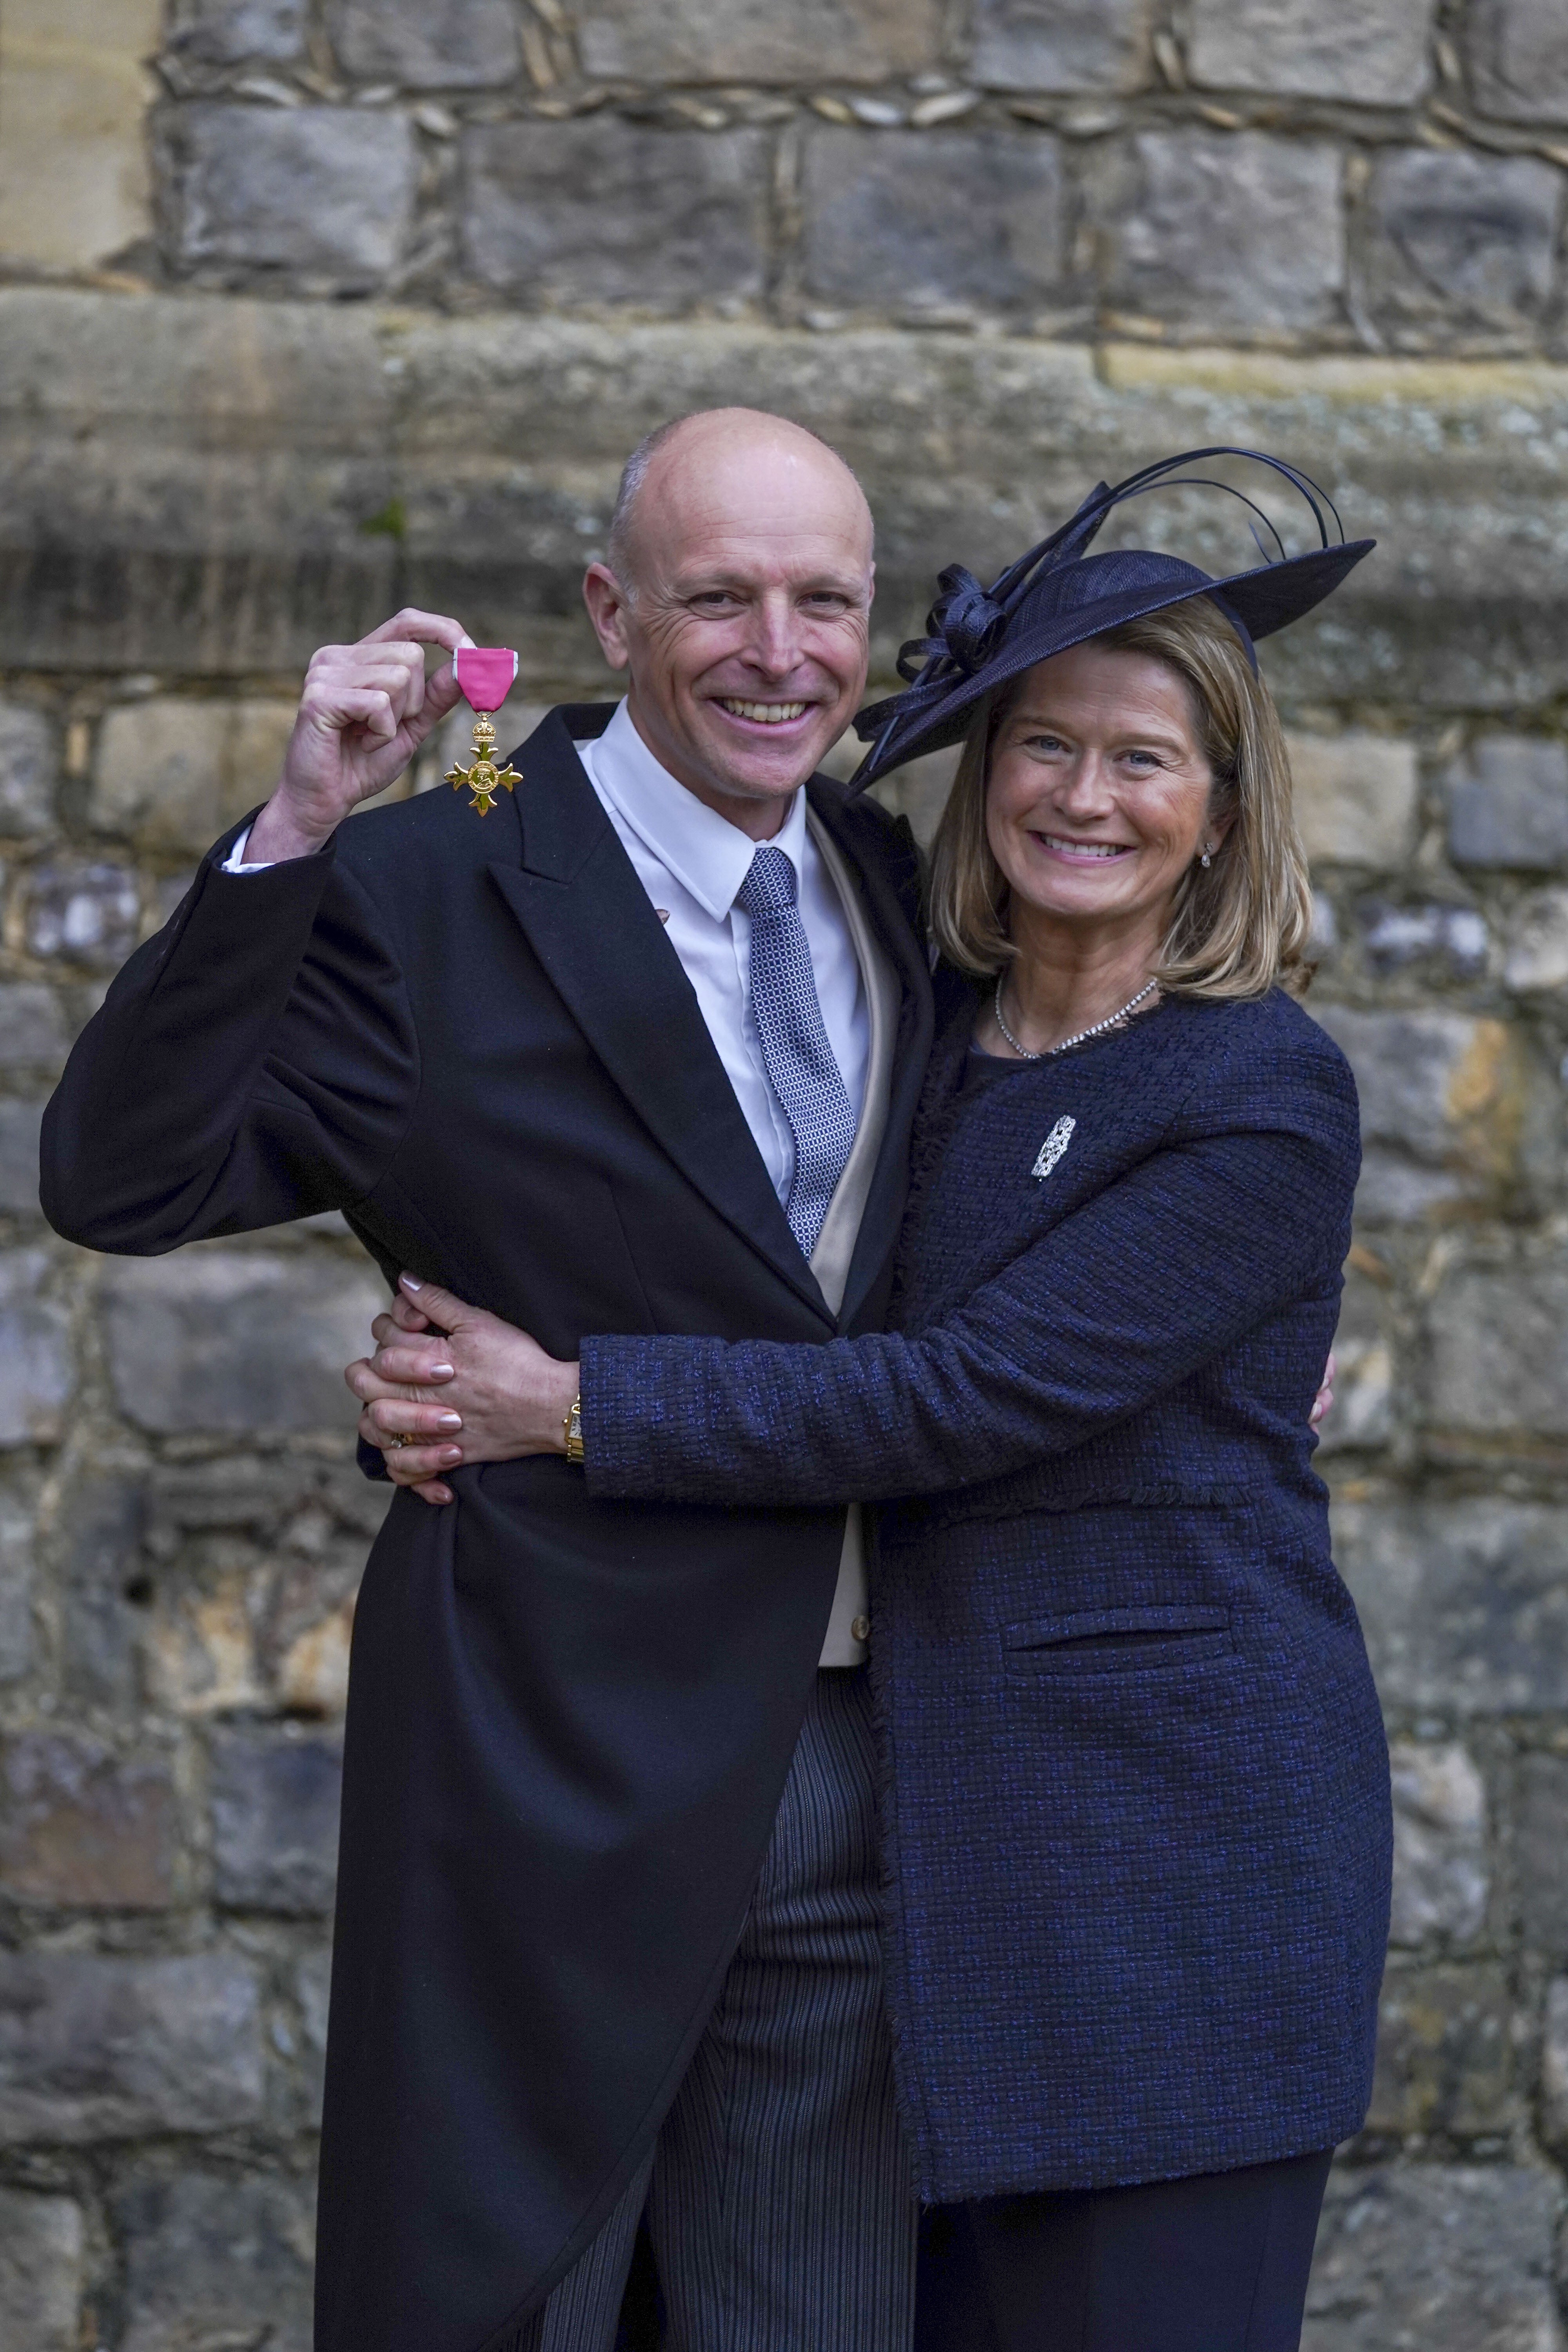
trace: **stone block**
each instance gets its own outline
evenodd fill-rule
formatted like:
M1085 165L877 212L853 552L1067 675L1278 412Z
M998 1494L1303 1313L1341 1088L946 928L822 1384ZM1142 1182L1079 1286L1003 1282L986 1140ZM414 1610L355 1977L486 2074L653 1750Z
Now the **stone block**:
M238 2179L189 2172L135 2183L116 2200L116 2227L127 2248L124 2334L119 2338L121 2352L228 2352L228 2348L265 2344L268 2352L310 2352L314 2196L309 2180L254 2174Z
M1447 772L1449 854L1458 865L1558 872L1568 866L1568 745L1553 740L1497 734L1480 737Z
M1421 348L1439 332L1529 337L1541 319L1552 291L1562 174L1544 163L1528 157L1483 155L1457 149L1384 151L1375 163L1367 195L1363 298L1367 311L1394 347Z
M58 1000L53 990L41 984L26 982L0 985L0 1067L26 1067L56 1068L63 1063L70 1042Z
M1434 0L1187 0L1187 58L1188 77L1200 87L1350 100L1364 104L1406 105L1422 94L1429 79L1428 49Z
M61 1505L56 1538L56 1555L61 1598L59 1633L61 1672L65 1687L74 1700L94 1706L127 1708L136 1697L140 1612L126 1590L138 1588L145 1511L144 1488L136 1477L112 1473L92 1475L82 1471L68 1482Z
M942 37L940 0L795 0L785 8L766 0L583 0L577 14L579 52L586 73L595 78L653 82L775 84L823 78L840 82L878 82L893 76L916 73L936 63Z
M168 46L178 54L205 65L231 65L248 59L285 62L305 56L306 0L176 0L168 31Z
M144 115L153 91L143 61L158 47L160 0L7 0L0 28L0 263L68 271L103 264L148 234L151 225Z
M33 1619L35 1524L30 1514L10 1497L0 1496L0 1684L17 1681L30 1670L36 1654Z
M176 251L184 265L282 270L326 279L347 290L372 289L386 276L401 252L412 215L418 175L415 131L399 112L322 107L290 110L203 101L185 108L179 124L181 212Z
M1353 1264L1347 1267L1340 1317L1333 1342L1336 1367L1334 1407L1319 1433L1319 1451L1326 1454L1354 1449L1380 1447L1387 1443L1393 1429L1394 1361L1383 1290Z
M53 791L57 764L53 730L43 713L24 705L0 703L0 834L20 835L51 831L53 824Z
M1568 122L1568 29L1558 0L1472 0L1467 15L1468 65L1484 110L1508 120Z
M375 83L393 82L412 89L469 89L503 85L519 73L522 60L516 11L505 0L335 0L328 14L330 37L346 72Z
M1552 2277L1552 2248L1561 2189L1547 2172L1521 2166L1416 2166L1342 2169L1331 2178L1312 2270L1300 2352L1561 2352Z
M44 1250L27 1248L0 1254L0 1445L53 1442L59 1435L62 1412L74 1387L68 1307L47 1290L51 1263Z
M134 873L125 866L100 860L65 857L42 863L30 870L26 893L26 938L33 955L68 961L99 971L114 971L136 944L141 904Z
M1373 1503L1337 1499L1333 1510L1335 1559L1358 1606L1380 1692L1388 1709L1479 1717L1568 1711L1568 1525L1561 1509L1480 1496L1443 1502Z
M1298 333L1325 327L1337 317L1346 271L1340 200L1341 160L1337 148L1318 140L1288 141L1259 132L1227 134L1179 129L1140 132L1096 181L1091 198L1107 252L1101 291L1113 309L1162 321L1211 341L1232 331Z
M1522 994L1568 986L1568 889L1558 887L1537 891L1522 900L1515 910L1508 930L1504 978L1509 988Z
M80 2208L71 2198L0 2189L0 2352L79 2352L85 2230Z
M1441 1010L1365 1012L1314 1001L1310 1008L1352 1064L1360 1097L1364 1162L1357 1199L1358 1215L1370 1223L1401 1221L1482 1204L1506 1184L1513 1172L1524 1107L1525 1076L1517 1044L1505 1024Z
M860 131L823 127L810 135L804 165L804 284L808 296L836 305L915 312L933 309L1025 310L1062 297L1064 264L1064 187L1058 143L1037 133L994 130L889 131L872 139Z
M1291 731L1287 738L1294 786L1294 812L1304 846L1312 863L1336 863L1384 870L1402 866L1413 849L1419 789L1415 748L1411 742L1352 730L1333 737Z
M323 2095L325 2054L329 2018L331 1954L330 1948L306 1954L300 1961L295 1975L295 1995L300 2012L311 2123L319 2126Z
M331 1909L335 1881L342 1781L342 1741L289 1726L280 1730L248 1727L215 1731L208 1754L216 1899L226 1906L303 1915L326 1914Z
M249 1968L223 1953L169 1958L132 1958L52 1951L47 1954L0 1953L0 2144L80 2144L174 2131L216 2131L252 2124L260 2116L263 2088L261 2020L258 1983Z
M1142 86L1150 77L1152 6L1149 0L977 0L968 77L979 88L1058 94L1130 91Z
M760 293L764 273L766 175L763 134L753 131L667 131L603 114L574 122L530 121L476 127L464 139L463 239L468 267L487 286L539 302L634 305L647 310L734 306Z
M102 1742L83 1734L38 1730L16 1732L0 1745L0 1889L18 1903L85 1910L157 1909L172 1901L178 1825L175 1793L169 1761L157 1756L119 1757Z
M1542 2115L1543 2136L1549 2143L1561 2147L1568 2139L1568 1977L1557 1977L1548 1986L1544 2009L1542 2058Z
M40 1214L38 1200L39 1144L43 1103L37 1100L0 1098L0 1212L34 1218Z
M286 699L235 702L155 698L110 709L100 730L89 809L89 820L103 830L126 834L152 850L204 852L231 824L272 794L291 734L298 705Z
M1441 1429L1492 1434L1510 1432L1548 1439L1568 1439L1568 1265L1548 1263L1505 1270L1472 1268L1457 1272L1438 1291L1428 1314L1427 1408L1430 1420Z
M1501 1971L1491 1967L1391 1970L1383 1986L1373 2092L1366 2125L1373 2131L1466 2137L1497 2132L1508 2126L1510 2073L1509 1992Z
M363 1351L369 1323L385 1304L385 1287L367 1272L336 1262L214 1250L154 1260L111 1262L104 1284L105 1326L111 1380L121 1410L140 1427L161 1433L342 1429L348 1443L356 1409L342 1381L342 1367Z
M1514 1860L1520 1913L1527 1947L1560 1963L1568 1961L1568 1758L1535 1751L1520 1759Z
M1489 1892L1486 1790L1474 1762L1462 1744L1399 1740L1391 1748L1394 1834L1391 1941L1396 1946L1418 1947L1438 1937L1457 1944L1472 1940L1485 1926Z
M1486 970L1490 940L1484 917L1475 908L1432 903L1406 905L1369 898L1356 908L1365 956L1372 969L1380 974L1404 970L1419 963L1435 964L1443 975L1471 979Z

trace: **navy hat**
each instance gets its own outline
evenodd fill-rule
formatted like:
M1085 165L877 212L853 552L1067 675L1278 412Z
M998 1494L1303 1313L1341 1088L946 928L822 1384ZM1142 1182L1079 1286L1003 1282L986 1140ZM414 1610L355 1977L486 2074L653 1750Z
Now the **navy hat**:
M862 789L905 761L961 740L982 698L1051 656L1125 624L1201 593L1211 598L1235 627L1256 673L1254 642L1300 618L1328 596L1376 542L1369 539L1346 542L1332 502L1306 476L1280 459L1244 448L1215 447L1184 453L1144 468L1116 487L1099 484L1067 525L1005 570L987 591L963 566L951 566L938 575L942 594L927 619L928 635L904 645L897 664L907 690L864 709L854 722L860 739L873 745L852 779L852 789ZM1261 566L1215 578L1178 557L1141 548L1089 556L1085 552L1113 508L1154 488L1210 488L1237 498L1252 511L1252 535L1265 559ZM1289 558L1276 529L1256 502L1227 482L1176 470L1219 456L1244 458L1269 468L1301 494L1317 525L1320 545L1307 553ZM1256 526L1260 520L1279 552L1272 560Z

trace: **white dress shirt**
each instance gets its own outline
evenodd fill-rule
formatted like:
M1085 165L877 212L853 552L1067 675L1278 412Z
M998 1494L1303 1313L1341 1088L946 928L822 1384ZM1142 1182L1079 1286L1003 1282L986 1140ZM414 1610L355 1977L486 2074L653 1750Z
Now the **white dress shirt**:
M696 798L660 765L638 733L623 699L602 735L575 744L580 760L692 984L706 1024L780 1201L787 1200L795 1160L793 1130L766 1074L749 989L751 919L733 903L760 845ZM800 914L810 950L822 1018L857 1126L863 1109L870 1045L870 1016L860 967L838 893L807 827L805 794L797 791L784 824L767 845L783 850L796 869ZM865 1656L865 1643L848 1630L865 1610L865 1574L858 1524L851 1524L822 1664L856 1664ZM246 862L248 831L235 842L224 870L237 875L265 870L265 865Z

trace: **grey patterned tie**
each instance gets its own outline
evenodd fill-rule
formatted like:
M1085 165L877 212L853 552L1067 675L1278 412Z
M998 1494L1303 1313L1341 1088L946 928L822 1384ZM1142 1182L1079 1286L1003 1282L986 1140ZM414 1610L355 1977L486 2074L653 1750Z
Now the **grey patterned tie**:
M804 1254L809 1258L854 1142L855 1125L844 1083L825 1030L805 932L798 911L795 872L788 856L774 846L759 847L735 901L751 919L751 994L767 1076L790 1123L795 1144L795 1175L785 1207L787 1221Z

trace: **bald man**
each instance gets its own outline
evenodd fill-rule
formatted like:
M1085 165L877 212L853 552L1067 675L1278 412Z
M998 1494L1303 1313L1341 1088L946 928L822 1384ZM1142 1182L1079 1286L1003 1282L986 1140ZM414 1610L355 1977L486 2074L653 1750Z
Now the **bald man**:
M281 780L266 805L216 845L167 928L131 959L78 1045L45 1122L43 1202L58 1231L97 1249L140 1254L338 1209L416 1317L432 1284L574 1356L584 1333L658 1331L814 1341L876 1328L884 1311L931 1013L912 841L879 808L815 772L862 698L872 585L871 520L854 477L816 437L780 419L733 409L689 418L645 442L626 467L608 552L584 582L589 612L626 700L555 709L512 758L523 779L489 822L446 791L342 821L396 776L458 697L449 664L426 680L425 648L468 643L456 620L413 611L312 660ZM638 2339L622 2294L645 2211L672 2346L685 2352L901 2352L910 2337L915 2218L881 2005L865 1589L854 1513L600 1505L563 1458L447 1468L439 1455L407 1469L364 1573L353 1640L321 2169L318 2352L600 2352Z

